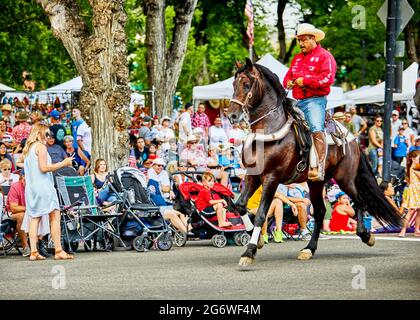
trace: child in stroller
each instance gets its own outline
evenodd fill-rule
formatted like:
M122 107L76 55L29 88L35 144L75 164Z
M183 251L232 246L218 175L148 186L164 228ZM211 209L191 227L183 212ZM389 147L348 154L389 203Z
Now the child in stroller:
M247 245L250 239L250 235L246 231L245 227L239 214L232 200L234 195L229 189L218 183L214 183L211 189L210 194L211 199L218 197L218 209L221 208L220 212L218 216L210 202L202 199L199 195L207 194L208 198L208 191L201 183L193 182L185 182L179 185L179 192L174 203L174 207L178 210L188 215L192 228L192 233L197 237L201 239L211 239L213 245L220 248L225 246L228 242L228 238L233 240L236 245ZM215 178L211 173L203 173L202 180L206 179L208 181ZM190 177L189 172L178 172L184 174ZM191 176L193 181L197 181L196 176ZM229 222L224 224L219 222Z
M202 177L202 183L204 187L199 193L196 202L196 206L199 211L203 211L209 213L216 212L219 227L231 227L232 223L226 220L226 213L227 201L221 198L217 192L212 192L215 182L215 178L211 172L205 172Z

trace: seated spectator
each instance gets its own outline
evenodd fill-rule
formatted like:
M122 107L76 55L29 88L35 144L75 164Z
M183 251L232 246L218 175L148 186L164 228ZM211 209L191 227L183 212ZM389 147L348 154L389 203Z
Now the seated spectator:
M202 149L198 148L197 147L197 140L195 136L189 136L187 139L187 147L181 152L180 159L182 161L187 162L188 165L193 166L199 171L205 171L206 169L206 158Z
M237 123L232 124L232 129L229 130L229 134L228 139L229 137L229 142L233 144L233 146L237 148L240 153L242 149L242 144L245 139L245 133L240 127L240 126L239 122L235 122Z
M117 199L116 195L111 193L109 189L108 185L104 185L107 179L109 173L106 161L103 159L98 159L95 161L95 165L93 174L91 175L92 183L97 193L97 199L99 204L105 206L109 204Z
M157 150L157 146L154 144L150 144L149 147L148 159L155 160L157 157L158 159Z
M172 179L175 185L178 186L183 183L188 181L188 177L183 174L174 174L172 177ZM177 171L182 172L188 171L187 170L187 166L185 162L181 161L180 161L178 166L177 167ZM169 169L168 170L169 172Z
M219 180L222 185L226 186L228 185L228 181L229 175L225 170L224 172L224 168L219 165L219 158L217 154L217 148L213 146L209 146L208 153L208 155L206 163L207 167L210 171L215 177L215 178Z
M25 111L21 111L16 114L16 120L19 124L14 127L12 131L12 135L14 140L15 140L16 145L20 143L22 139L27 139L32 128L32 127L28 122L29 118L29 114Z
M158 158L153 161L153 166L148 172L148 189L150 193L151 199L155 205L159 207L161 213L164 219L168 221L178 230L184 233L188 233L190 231L190 227L188 225L188 220L186 216L180 212L174 209L172 205L166 200L169 200L169 196L164 196L174 192L172 192L170 187L170 183L168 174L164 169L165 163L163 159Z
M409 153L413 151L420 151L420 136L417 136L414 141L414 145L409 148L409 152L407 153Z
M199 193L196 202L196 206L198 210L206 212L211 213L215 211L217 216L218 222L218 227L231 227L232 223L226 220L226 210L227 204L226 200L222 199L217 193L211 192L215 181L215 177L209 172L205 172L202 177L202 183L204 187Z
M301 234L302 240L310 240L311 235L307 227L309 209L311 205L311 203L309 199L305 197L305 193L303 187L299 184L294 183L286 186L280 183L275 193L280 193L287 197L287 199L295 205L297 209L297 211L292 210L292 214L297 217L299 225L301 230ZM286 212L291 207L286 206L284 208Z
M0 186L10 186L14 183L18 181L19 181L19 175L12 173L11 174L12 167L12 163L7 159L5 159L0 162L1 175L0 173Z
M134 151L137 163L137 167L139 168L143 166L143 162L148 159L149 152L149 148L145 146L145 142L144 138L140 137L137 139L136 148L135 146Z
M16 229L21 240L22 245L23 249L23 256L26 257L30 255L30 248L28 243L28 239L27 235L21 228L26 209L25 194L25 179L24 175L21 175L18 181L13 183L10 188L7 198L7 202L6 206L8 210L11 214L11 218L16 222L17 227Z
M270 206L266 216L266 220L262 228L261 233L264 239L264 243L268 243L269 238L267 232L267 227L268 219L274 215L275 222L276 228L273 234L274 240L275 242L279 243L283 242L282 224L283 222L283 204L289 204L293 212L298 212L295 204L288 200L288 198L281 193L276 192ZM259 206L261 201L263 186L261 185L254 193L248 201L247 206L248 209L251 214L256 215Z
M47 151L51 158L51 163L53 164L58 163L62 161L66 158L68 157L66 153L63 148L59 145L55 143L55 136L53 132L51 132L47 137Z
M162 197L166 200L174 199L173 194L171 190L171 185L167 171L165 170L164 169L166 165L165 161L161 158L155 158L157 159L153 160L152 167L148 170L147 174L148 180L154 180L158 182L161 188Z
M348 195L343 192L341 192L336 195L337 201L334 205L332 213L331 221L330 222L329 227L332 232L351 232L356 230L357 224L356 220L352 219L355 215L355 210L351 207L350 202Z
M168 150L166 150L165 155L166 160L168 163L174 161L178 162L179 161L178 150L178 145L176 141L176 139L171 139L169 143L169 145L170 145Z
M16 146L15 151L14 149L13 158L15 164L16 162L16 169L19 169L19 160L22 154L23 150L24 146L25 148L26 140L28 139L22 139L20 144ZM23 162L22 164L21 163L23 169Z
M73 166L78 172L82 177L85 174L86 170L90 165L90 161L86 153L79 148L78 147L74 147L74 139L72 136L68 135L69 136L65 136L63 141L65 149L64 149L68 157L74 157Z
M226 132L222 126L222 121L220 117L217 117L214 121L214 125L209 128L209 145L218 147L226 143L228 139L227 138Z
M175 134L172 128L170 128L171 122L171 118L167 117L163 117L161 120L161 124L162 128L159 131L156 138L158 141L162 143L161 147L163 152L165 152L170 149L170 143L172 139L175 139Z
M5 144L4 143L0 143L0 161L3 161L5 159L9 160L11 162L12 168L12 172L14 172L16 170L15 165L13 159L13 157L7 152L7 148Z
M4 143L5 144L7 148L7 152L10 153L12 152L12 147L14 143L14 140L11 134L7 132L7 129L6 122L3 118L1 119L0 120L0 142Z

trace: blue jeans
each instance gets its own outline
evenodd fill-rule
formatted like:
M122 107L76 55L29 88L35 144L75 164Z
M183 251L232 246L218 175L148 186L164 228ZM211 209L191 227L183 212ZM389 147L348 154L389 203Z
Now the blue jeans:
M377 174L378 162L378 158L377 149L372 149L370 150L369 151L369 158L372 168L374 174Z
M108 186L105 187L99 191L97 199L99 204L102 205L104 201L111 202L117 200L117 198L115 194L111 193Z
M325 116L327 101L326 97L315 97L313 98L309 98L298 101L297 106L304 114L305 118L309 125L311 133L322 131L323 133L324 131Z

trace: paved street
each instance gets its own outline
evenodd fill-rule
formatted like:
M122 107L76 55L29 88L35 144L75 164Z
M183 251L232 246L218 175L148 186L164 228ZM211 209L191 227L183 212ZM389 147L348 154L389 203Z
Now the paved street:
M0 257L0 299L158 299L359 299L420 299L420 239L415 239L411 236L405 240L389 240L389 235L383 239L378 235L375 247L370 248L349 236L320 241L317 255L310 261L296 261L296 255L305 243L298 241L288 241L282 244L271 243L258 253L256 264L248 271L240 271L236 265L244 248L232 246L221 249L214 248L208 241L188 242L185 248L174 248L168 252L154 251L139 253L134 251L105 253L99 252L87 253L80 251L74 261L57 263L53 260L33 262L16 255ZM65 283L57 280L57 270L65 273ZM65 284L66 289L53 289L58 283ZM357 290L352 288L352 280L354 285L366 288ZM365 267L366 281L361 279Z

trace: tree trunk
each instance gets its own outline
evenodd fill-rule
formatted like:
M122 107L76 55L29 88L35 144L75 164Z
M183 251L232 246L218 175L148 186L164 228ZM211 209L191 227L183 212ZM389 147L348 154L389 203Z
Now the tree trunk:
M186 51L188 36L194 11L197 4L197 0L191 0L179 1L175 8L176 15L174 19L175 25L171 38L172 40L169 49L166 44L165 0L145 0L144 5L144 10L146 14L146 34L147 56L146 55L149 85L155 87L156 91L155 99L156 99L157 114L160 118L165 115L170 115L172 110L173 100Z
M419 62L417 54L416 41L414 26L414 24L410 21L404 30L405 41L408 58L410 62L411 63L415 62Z
M49 17L54 35L61 40L72 58L83 81L83 85L78 106L86 117L87 122L91 125L93 142L92 159L104 158L107 162L109 170L113 170L127 163L128 151L128 134L127 129L130 123L128 108L130 93L128 83L128 68L126 56L126 36L125 31L126 15L124 9L124 0L89 0L92 10L92 32L89 33L85 23L80 17L76 1L60 0L37 0L42 6Z
M277 11L278 19L277 23L278 35L279 44L280 48L279 55L279 61L283 63L285 63L286 53L287 53L286 48L286 36L283 21L283 15L286 5L288 2L288 0L279 0L278 2Z

